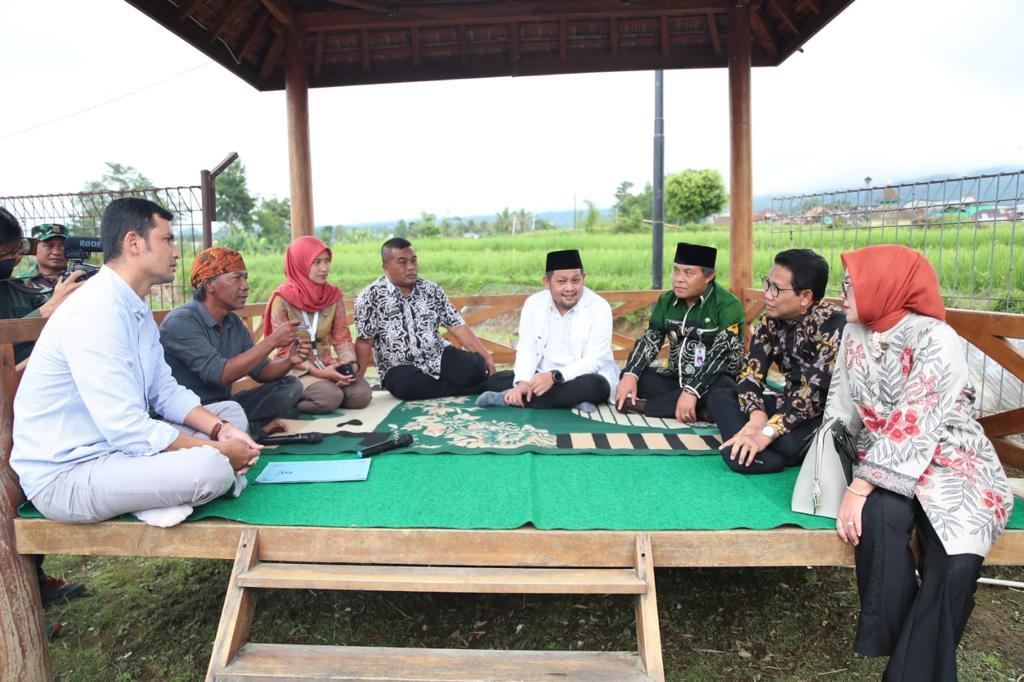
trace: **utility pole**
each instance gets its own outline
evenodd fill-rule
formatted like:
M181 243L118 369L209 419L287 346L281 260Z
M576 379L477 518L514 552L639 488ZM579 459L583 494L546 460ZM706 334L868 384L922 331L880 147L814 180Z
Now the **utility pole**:
M659 70L655 71L655 100L653 186L652 209L652 289L659 290L663 285L663 266L664 180L664 132L663 109L663 71Z

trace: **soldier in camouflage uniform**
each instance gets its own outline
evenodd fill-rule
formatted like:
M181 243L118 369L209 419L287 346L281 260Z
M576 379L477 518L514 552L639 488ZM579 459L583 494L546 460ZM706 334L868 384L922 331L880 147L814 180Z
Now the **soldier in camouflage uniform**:
M628 358L616 391L615 401L619 411L641 413L649 417L676 418L683 422L706 421L706 394L722 375L734 379L742 367L742 348L741 329L744 322L744 311L739 299L715 281L716 248L678 242L672 276L672 290L659 297L644 335L637 341ZM652 365L667 337L669 344L669 362L664 367Z
M64 225L58 224L42 224L32 228L31 237L37 241L35 257L36 263L22 278L27 286L37 289L40 293L51 295L58 282L67 269L68 262L64 252L64 244L68 234Z

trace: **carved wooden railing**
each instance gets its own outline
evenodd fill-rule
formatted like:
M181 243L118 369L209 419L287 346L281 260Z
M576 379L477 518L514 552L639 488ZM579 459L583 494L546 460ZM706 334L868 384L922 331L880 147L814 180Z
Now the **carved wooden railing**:
M947 323L957 331L959 335L1011 374L1024 382L1024 354L1007 339L1024 339L1024 315L1016 314L955 309L947 309ZM1002 462L1020 468L1024 468L1024 447L1008 439L1007 436L1024 433L1024 407L1019 407L983 417L979 420L993 444ZM757 317L763 309L763 292L759 289L746 289L743 293L743 304L749 321ZM837 299L827 299L837 303Z

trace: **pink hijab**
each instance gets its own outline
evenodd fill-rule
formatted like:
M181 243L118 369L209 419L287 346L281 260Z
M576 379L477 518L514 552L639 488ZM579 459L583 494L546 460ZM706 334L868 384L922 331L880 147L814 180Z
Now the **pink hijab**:
M303 236L294 240L287 249L285 260L285 282L278 286L272 294L266 308L264 316L264 332L268 334L272 332L270 313L275 297L279 296L298 309L308 312L318 312L342 299L342 293L339 288L328 283L318 284L309 279L309 273L314 260L325 252L332 258L332 251L321 240L313 236Z

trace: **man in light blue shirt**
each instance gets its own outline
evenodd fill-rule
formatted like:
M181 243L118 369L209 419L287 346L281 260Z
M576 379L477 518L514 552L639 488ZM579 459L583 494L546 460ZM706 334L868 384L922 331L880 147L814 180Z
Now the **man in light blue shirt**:
M12 463L27 497L48 518L71 523L97 522L127 513L139 513L140 518L168 518L162 511L188 516L192 508L220 496L236 485L236 477L255 463L260 447L247 435L245 414L237 404L227 401L202 407L197 396L175 382L164 359L156 323L145 300L152 286L174 281L178 255L170 222L172 214L153 202L136 197L114 200L103 213L101 228L105 267L56 310L41 333L16 395Z

